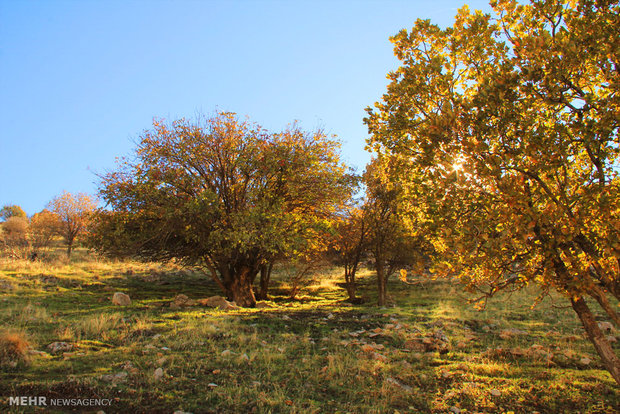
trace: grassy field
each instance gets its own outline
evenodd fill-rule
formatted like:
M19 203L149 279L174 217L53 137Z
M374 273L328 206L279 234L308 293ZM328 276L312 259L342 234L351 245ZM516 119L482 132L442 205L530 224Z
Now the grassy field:
M608 373L604 370L572 311L563 300L547 300L530 310L538 291L532 290L493 299L485 311L474 311L458 288L445 281L425 281L412 287L395 280L389 286L392 304L384 309L374 306L374 278L369 270L361 275L361 293L369 299L366 304L353 306L342 302L346 292L337 286L339 269L325 269L321 278L311 281L295 301L286 298L287 283L276 276L270 308L224 311L198 306L176 309L169 304L178 293L197 299L221 294L213 282L202 274L170 266L100 261L79 252L71 263L58 260L52 264L5 260L0 263L0 323L5 335L26 339L32 347L25 360L3 362L0 371L0 412L68 412L64 409L9 406L9 396L45 396L49 398L112 398L111 407L74 409L78 412L135 413L172 413L178 410L194 413L472 413L476 412L495 413L612 413L620 411L620 392ZM114 306L109 299L117 291L127 293L133 301L129 307ZM65 341L73 348L51 354L48 344Z

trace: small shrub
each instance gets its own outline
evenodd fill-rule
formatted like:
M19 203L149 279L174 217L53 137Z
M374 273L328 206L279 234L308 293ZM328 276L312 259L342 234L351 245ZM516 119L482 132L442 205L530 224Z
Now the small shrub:
M28 352L31 347L30 343L23 332L17 332L5 331L0 333L0 366L5 366L14 367L21 362L28 362L29 356Z

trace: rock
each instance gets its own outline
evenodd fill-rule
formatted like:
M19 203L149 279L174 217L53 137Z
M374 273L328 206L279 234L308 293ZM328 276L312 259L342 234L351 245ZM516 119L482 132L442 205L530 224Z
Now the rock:
M218 385L214 383L209 383L207 386L211 388L219 387L218 386Z
M263 301L260 301L256 302L256 308L259 309L275 308L275 305L273 305L267 302Z
M178 294L173 300L172 304L171 302L171 307L173 305L180 308L181 307L195 306L197 302L196 301L191 299L187 296L183 294Z
M176 411L172 414L192 414L191 412L187 412L179 410Z
M232 353L232 351L231 351L227 349L228 350L224 350L221 354L222 357L227 357L231 355Z
M73 345L65 342L54 342L50 344L49 344L47 348L49 349L52 354L58 353L61 352L71 351L73 349Z
M229 302L224 298L220 296L214 296L205 299L201 299L197 301L198 304L209 307L217 308L221 310L236 310L240 308L233 302Z
M599 322L598 325L599 329L605 333L611 333L616 330L615 329L613 325L609 322Z
M128 376L127 372L122 371L116 374L109 374L103 375L101 376L101 380L108 382L116 383L125 381L126 380Z
M500 391L496 389L492 389L491 391L490 389L490 394L495 397L497 397L501 396L501 391Z
M243 354L239 357L240 362L241 361L244 362L248 362L250 360L249 356L245 353Z
M584 357L579 360L580 365L585 366L587 366L591 364L591 359L587 357Z
M402 389L407 392L411 392L412 390L413 389L409 386L401 383L397 380L393 378L389 377L387 377L385 381L390 384L393 385L394 385Z
M160 367L155 370L153 375L155 380L159 380L163 377L164 373L163 369Z
M117 292L113 294L112 301L115 305L122 306L128 306L131 304L131 300L129 296L128 295L121 292Z
M461 409L457 408L459 407L453 406L452 406L449 411L452 413L456 414L460 414L461 413Z

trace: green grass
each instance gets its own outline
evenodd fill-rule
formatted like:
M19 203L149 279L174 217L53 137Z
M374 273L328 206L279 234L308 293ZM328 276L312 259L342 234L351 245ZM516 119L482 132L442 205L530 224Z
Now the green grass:
M180 292L196 300L221 293L206 275L170 266L93 260L82 252L72 261L57 261L51 264L10 261L0 262L0 326L26 333L36 350L47 351L47 345L60 340L76 347L66 354L34 354L27 363L0 367L0 412L36 412L35 408L9 407L9 396L47 396L51 398L114 398L113 407L103 407L105 412L171 413L177 409L195 413L410 413L445 413L455 406L465 412L614 413L620 409L619 390L608 373L603 370L591 344L585 338L576 316L559 297L529 309L538 293L533 289L492 299L485 311L475 311L459 288L445 281L427 281L411 287L393 279L389 287L392 304L385 308L374 307L374 278L369 270L360 275L360 293L368 299L366 304L353 306L342 302L346 292L337 286L339 269L327 269L302 290L297 300L287 299L287 282L275 276L273 308L223 312L200 306L173 310L167 305ZM436 336L448 337L448 353L427 352L408 345ZM132 305L125 308L114 306L109 299L116 290L131 295ZM105 375L127 372L127 377L119 382L107 381ZM518 329L528 334L504 335L505 329ZM155 379L155 369L163 368L163 378ZM582 358L590 358L591 364L581 364Z

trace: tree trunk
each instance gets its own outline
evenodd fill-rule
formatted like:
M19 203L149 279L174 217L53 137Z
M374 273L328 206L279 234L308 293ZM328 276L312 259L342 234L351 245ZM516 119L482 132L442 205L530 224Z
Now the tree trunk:
M354 303L357 300L356 295L356 285L354 281L353 282L347 283L346 282L346 287L347 293L349 297L349 301Z
M268 300L268 290L270 281L270 277L273 265L274 264L270 262L270 263L261 267L259 285L259 291L257 295L257 299L262 300Z
M72 243L69 243L67 246L67 257L70 258L72 250Z
M615 354L609 342L605 337L603 333L599 328L594 316L591 312L584 299L580 297L576 299L571 297L571 303L573 308L579 317L591 342L592 342L604 365L618 384L620 385L620 360Z
M356 288L357 288L355 280L355 268L350 268L347 266L345 266L345 288L349 297L349 301L354 303L356 300Z
M253 289L253 283L255 275L249 267L242 267L239 273L232 278L232 282L228 290L228 293L232 300L235 301L238 306L245 307L253 307L256 305L256 301Z

